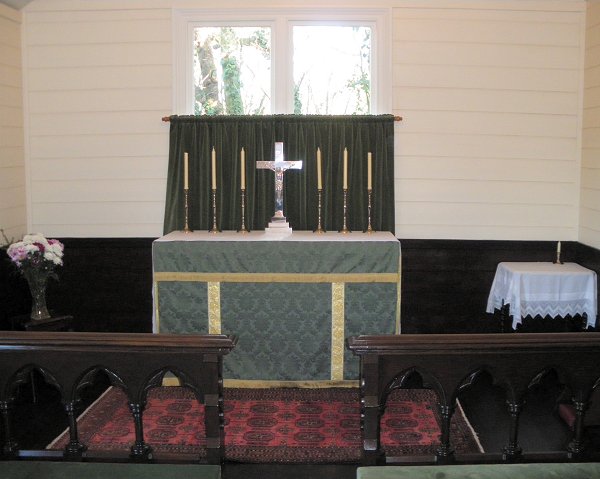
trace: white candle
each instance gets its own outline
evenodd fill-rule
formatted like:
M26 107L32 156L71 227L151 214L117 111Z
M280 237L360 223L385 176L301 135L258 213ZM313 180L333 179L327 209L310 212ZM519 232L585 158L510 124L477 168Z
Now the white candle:
M558 241L557 246L557 254L560 254L561 252L561 241Z
M322 190L321 161L321 153L320 148L317 148L317 176L318 190Z
M211 155L211 159L212 177L212 189L216 191L216 152L214 147L213 147Z
M344 149L343 160L343 188L345 191L348 187L347 179L348 175L348 157L347 148Z
M184 189L189 189L189 176L188 157L188 153L184 151Z
M368 151L367 160L367 187L369 191L372 190L372 153Z
M241 189L245 191L245 152L243 147L241 150L240 158L241 168Z

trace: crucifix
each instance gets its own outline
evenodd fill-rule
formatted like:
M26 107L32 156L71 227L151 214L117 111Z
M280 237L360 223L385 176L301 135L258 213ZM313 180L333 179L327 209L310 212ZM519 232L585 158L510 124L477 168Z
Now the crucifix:
M275 213L271 220L268 228L274 230L281 231L281 228L286 228L291 231L284 215L283 210L283 182L284 172L289 169L302 169L302 161L284 161L283 142L275 142L275 157L274 161L256 161L256 169L269 169L275 171Z

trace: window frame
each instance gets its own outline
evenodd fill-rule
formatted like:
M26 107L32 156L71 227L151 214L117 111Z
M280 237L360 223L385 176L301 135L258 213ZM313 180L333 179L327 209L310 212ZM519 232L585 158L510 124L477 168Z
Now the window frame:
M364 9L344 8L332 10L327 8L301 9L257 9L174 9L173 14L173 109L176 114L187 115L194 114L193 55L193 28L205 26L262 26L271 28L271 49L272 53L271 84L271 114L293 114L293 27L298 25L367 26L372 28L371 61L371 114L382 114L392 111L391 58L391 10L387 8Z

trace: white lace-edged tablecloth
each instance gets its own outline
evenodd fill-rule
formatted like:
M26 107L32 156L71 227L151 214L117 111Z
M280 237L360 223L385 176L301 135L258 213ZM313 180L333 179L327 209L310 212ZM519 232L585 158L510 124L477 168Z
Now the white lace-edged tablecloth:
M502 262L498 265L487 303L487 312L492 313L504 304L510 304L510 313L513 317L513 329L521 322L521 318L529 315L533 317L537 315L555 317L587 313L587 327L595 325L597 310L597 276L595 272L576 263L555 264L548 262Z

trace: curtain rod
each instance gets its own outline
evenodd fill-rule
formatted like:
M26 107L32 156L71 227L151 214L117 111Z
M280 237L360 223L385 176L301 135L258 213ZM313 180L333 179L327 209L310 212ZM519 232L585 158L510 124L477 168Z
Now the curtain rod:
M164 116L163 118L162 116L162 121L165 122L170 122L171 117L169 116ZM396 121L398 122L403 120L404 119L400 116L394 116L394 121Z

